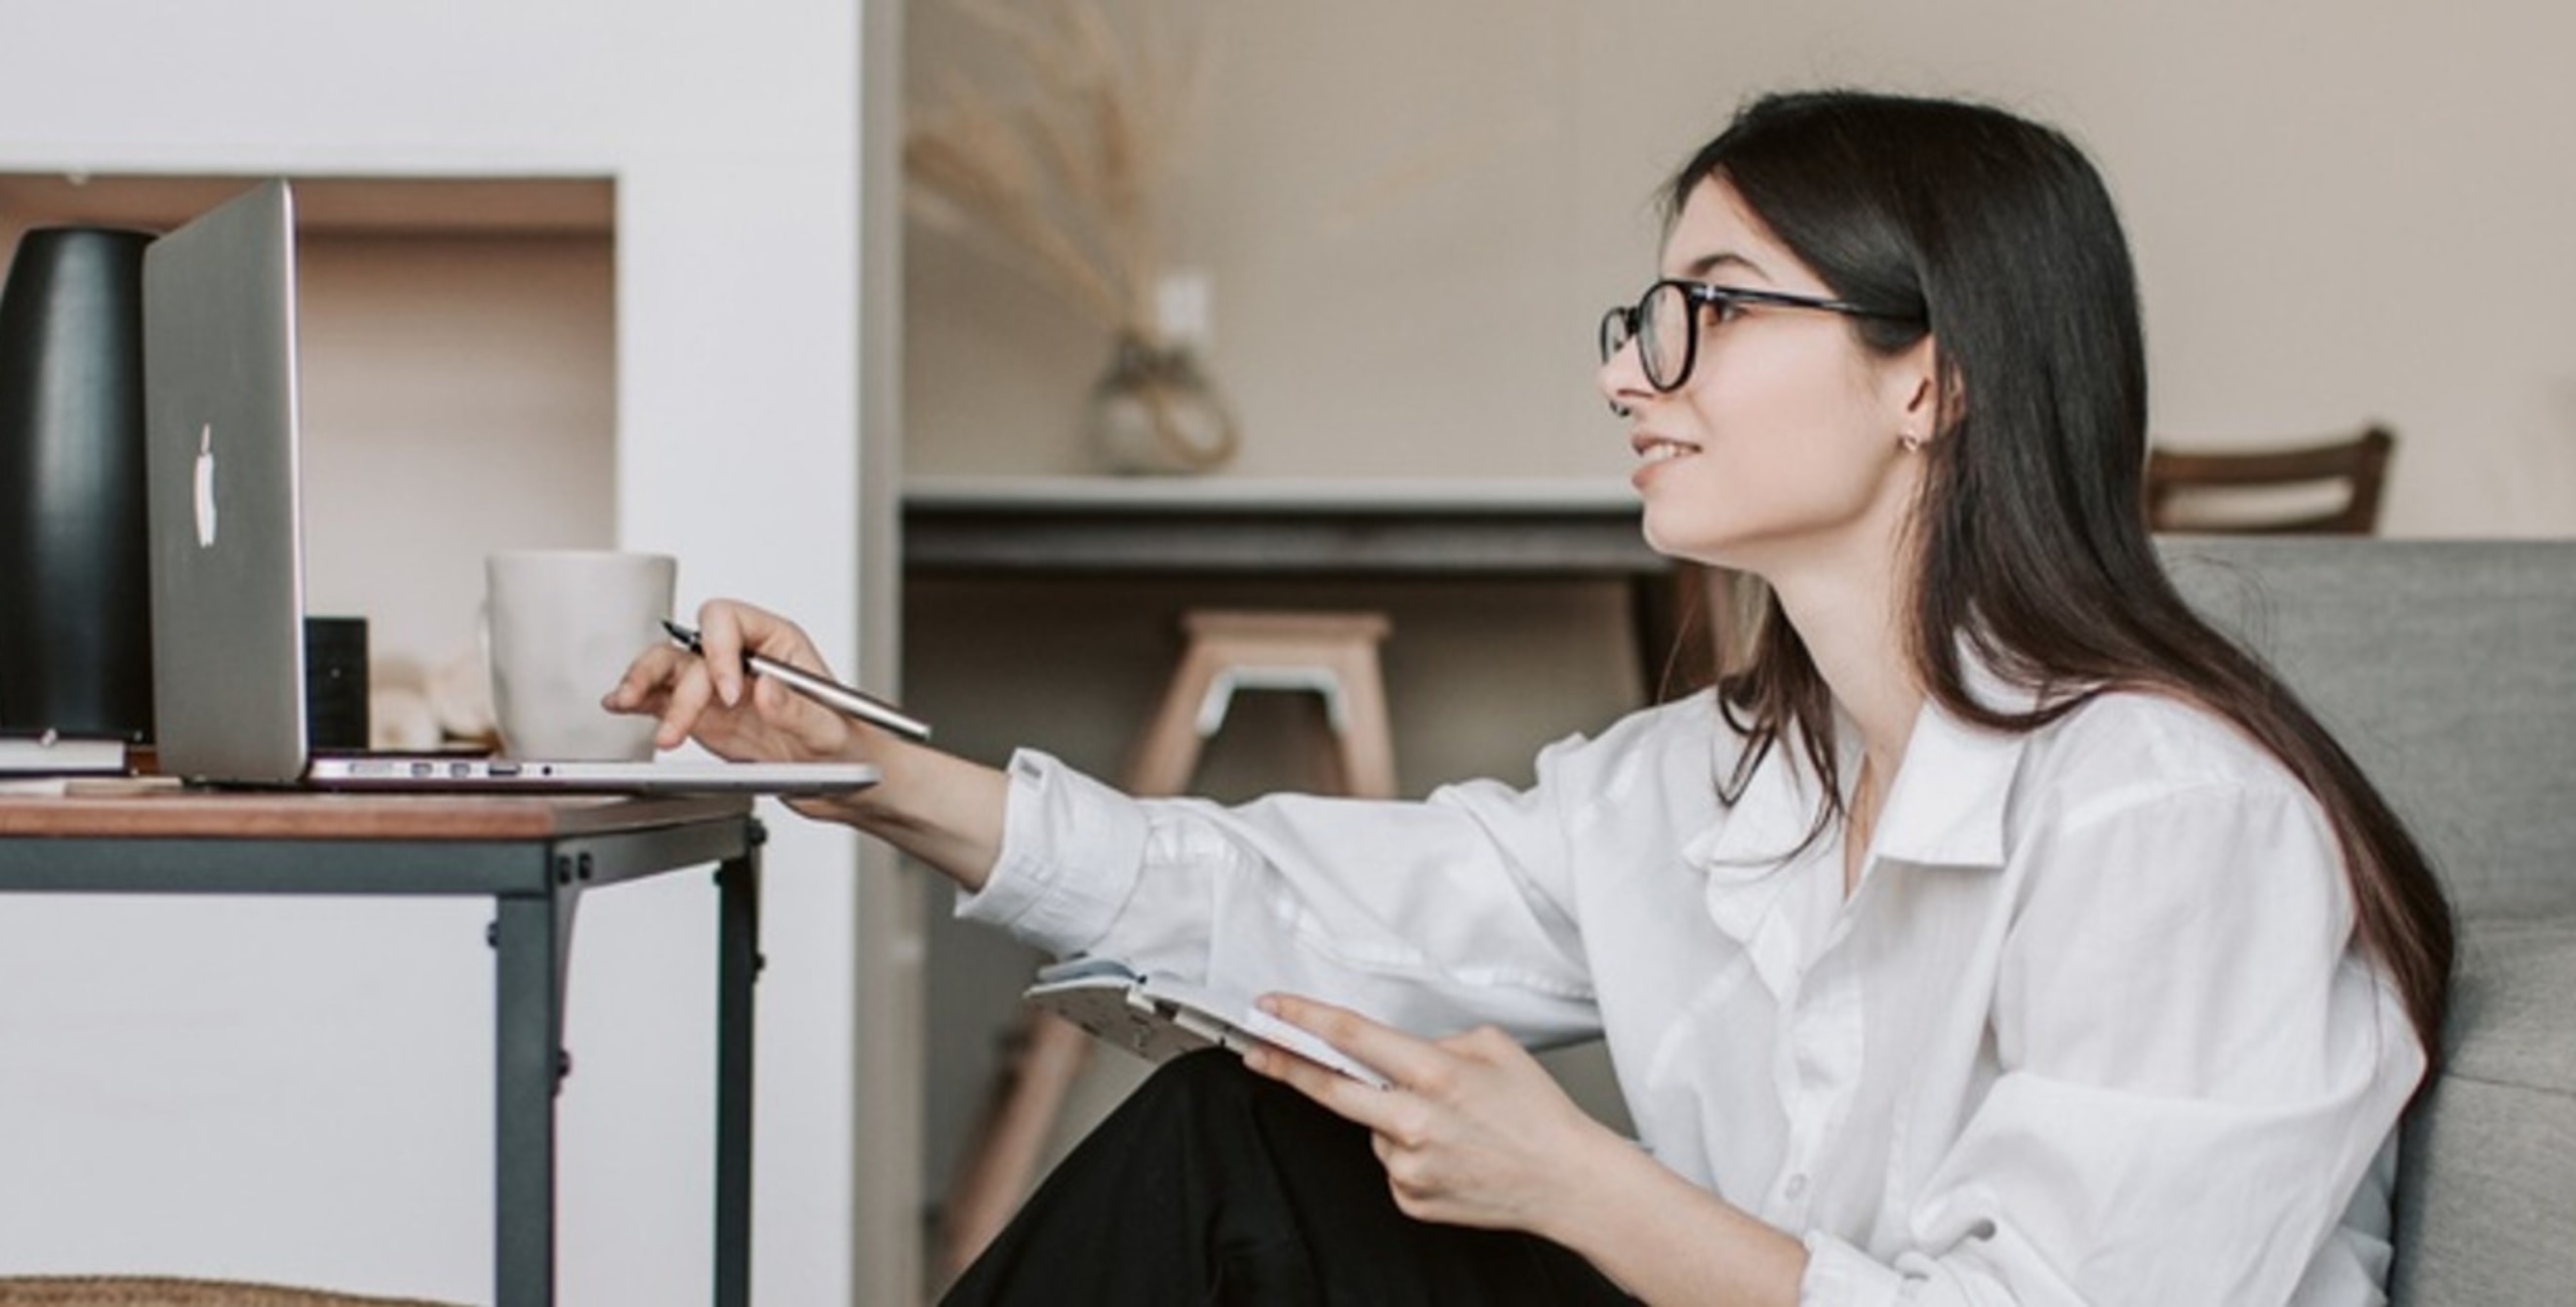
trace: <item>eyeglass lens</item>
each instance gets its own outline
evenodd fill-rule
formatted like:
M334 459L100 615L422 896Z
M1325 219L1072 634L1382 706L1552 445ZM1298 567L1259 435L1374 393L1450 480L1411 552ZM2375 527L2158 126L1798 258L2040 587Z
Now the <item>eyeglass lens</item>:
M1600 328L1600 348L1605 363L1633 340L1638 344L1640 364L1653 388L1666 391L1677 388L1686 378L1696 346L1695 306L1688 288L1676 282L1660 282L1649 289L1634 309L1614 308L1605 315Z
M1659 389L1671 390L1682 384L1695 343L1694 307L1685 286L1665 281L1651 288L1640 302L1639 313L1642 359L1649 381Z

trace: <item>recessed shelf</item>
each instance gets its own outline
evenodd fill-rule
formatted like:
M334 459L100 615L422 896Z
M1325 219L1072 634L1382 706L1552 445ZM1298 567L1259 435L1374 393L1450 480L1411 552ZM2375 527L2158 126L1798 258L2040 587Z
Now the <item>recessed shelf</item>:
M307 600L314 611L367 616L372 655L434 667L472 644L486 549L608 546L616 537L615 182L608 177L369 177L293 175L297 194L299 371ZM102 173L88 177L0 168L0 273L7 271L22 232L46 226L101 225L164 233L240 194L263 178L221 165L193 174ZM378 547L387 538L416 542L400 552Z
M614 228L615 185L609 178L388 178L332 176L295 178L299 231L318 234L560 235L607 236ZM231 197L259 178L243 176L83 176L59 174L0 173L0 225L27 227L54 225L105 225L167 230Z

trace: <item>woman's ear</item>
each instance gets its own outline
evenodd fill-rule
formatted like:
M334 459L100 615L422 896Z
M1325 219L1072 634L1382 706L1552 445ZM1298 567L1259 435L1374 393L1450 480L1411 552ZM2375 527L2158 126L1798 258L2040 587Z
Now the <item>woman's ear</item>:
M1917 450L1946 434L1957 418L1955 386L1931 337L1927 336L1888 360L1885 391L1900 444L1909 450Z

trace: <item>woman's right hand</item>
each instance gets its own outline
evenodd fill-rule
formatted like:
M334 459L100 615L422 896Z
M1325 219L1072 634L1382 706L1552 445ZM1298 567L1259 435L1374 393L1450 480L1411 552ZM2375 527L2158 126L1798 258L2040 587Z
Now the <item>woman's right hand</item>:
M832 673L802 629L782 617L734 600L715 600L699 609L700 653L662 644L642 652L602 702L609 711L657 716L656 746L668 749L693 738L722 758L766 761L868 761L881 766L882 783L846 795L791 798L789 806L809 817L845 822L874 833L953 878L969 892L981 888L1000 851L1008 787L1003 772L898 738L825 707L772 678L748 674L743 659L748 652L830 679Z
M701 650L696 655L675 645L659 644L642 652L601 702L611 712L657 716L656 746L666 750L694 738L720 758L785 762L869 757L871 730L773 680L748 674L743 657L750 652L828 678L832 674L806 634L790 620L745 603L718 599L702 605L697 616Z

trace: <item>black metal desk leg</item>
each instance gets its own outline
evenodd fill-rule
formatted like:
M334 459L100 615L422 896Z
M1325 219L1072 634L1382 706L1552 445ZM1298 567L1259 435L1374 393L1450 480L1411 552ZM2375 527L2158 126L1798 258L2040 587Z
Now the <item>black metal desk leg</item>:
M561 1006L556 899L549 895L497 897L494 942L496 953L496 1307L549 1307L555 1289L555 1097L562 1053L559 1039Z
M715 1301L718 1307L750 1307L753 1122L754 981L762 962L758 952L760 848L766 832L754 821L748 846L740 857L722 864L716 874L720 896L716 1107L717 1111Z

